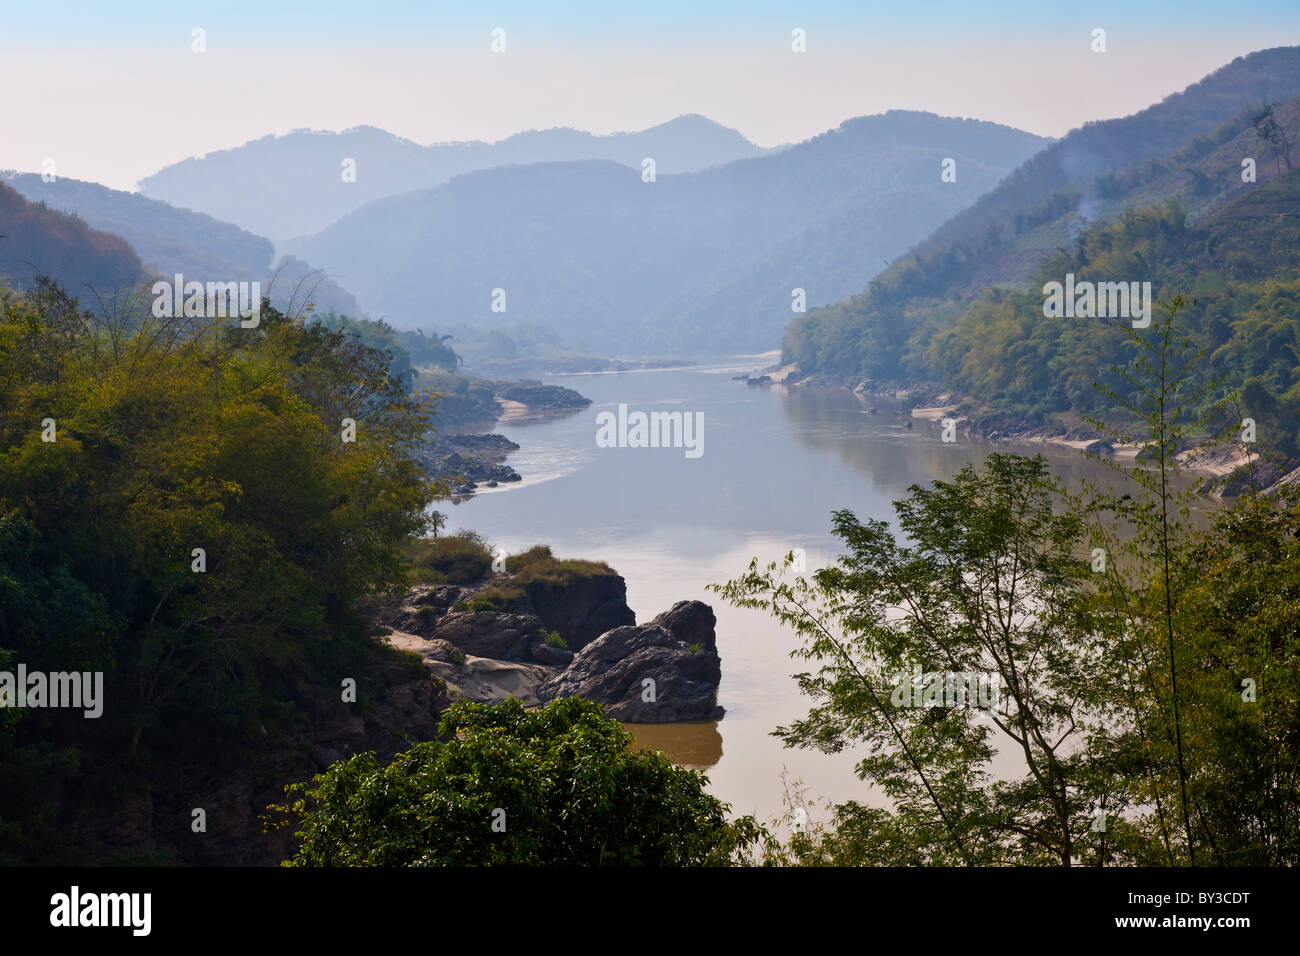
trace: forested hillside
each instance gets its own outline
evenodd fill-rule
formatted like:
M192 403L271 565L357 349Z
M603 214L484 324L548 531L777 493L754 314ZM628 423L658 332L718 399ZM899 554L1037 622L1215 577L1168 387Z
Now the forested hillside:
M103 672L102 713L93 720L68 709L0 709L0 863L123 861L266 862L277 854L259 842L256 811L279 795L279 787L356 750L391 748L407 733L434 734L434 686L426 670L371 640L373 627L356 605L361 596L405 581L406 541L425 528L437 488L410 459L410 449L428 429L428 408L390 374L389 358L343 332L285 317L264 303L259 327L245 330L227 320L152 319L147 310L119 322L83 309L52 285L0 304L0 662L38 670ZM211 834L190 828L193 807L205 808ZM341 706L345 678L357 688L355 707ZM355 442L341 441L342 419L356 421Z
M1209 223L1215 211L1243 200L1236 210L1253 209L1244 196L1268 196L1265 186L1287 170L1281 143L1261 137L1259 119L1267 104L1278 102L1273 112L1283 135L1293 140L1300 125L1300 48L1279 48L1242 57L1181 93L1131 117L1086 125L1028 161L991 193L954 218L871 283L864 293L791 322L784 341L784 360L798 362L801 370L861 379L912 380L954 375L966 336L939 332L953 327L980 296L996 296L992 289L1037 294L1038 316L1042 320L1041 270L1050 259L1067 255L1050 268L1056 279L1082 247L1085 258L1092 242L1127 243L1136 233L1087 232L1097 224L1132 218L1132 211L1162 202L1177 201L1179 223ZM1023 383L1014 393L989 385L986 395L1022 409L1061 405ZM1160 261L1110 277L1127 281L1153 278L1152 271L1168 264L1171 280L1200 272ZM1256 182L1243 182L1243 158L1254 158ZM960 381L967 388L979 379L974 357ZM1241 254L1218 263L1224 269L1241 268ZM1084 350L1072 360L1084 365L1095 355L1073 339ZM1290 266L1267 257L1285 277ZM1169 286L1158 295L1188 290ZM1056 380L1053 394L1070 386ZM1215 254L1226 257L1232 248L1220 247Z
M7 285L17 289L33 289L41 276L59 276L66 287L81 295L111 295L128 289L144 279L146 271L140 259L128 243L118 236L90 228L82 219L28 200L4 183L0 183L0 286Z
M275 306L284 309L302 305L309 296L319 312L333 311L350 315L362 314L355 297L332 278L291 256L275 261L275 248L268 239L211 216L176 207L162 201L96 184L62 177L49 183L36 174L14 174L8 179L11 186L32 201L75 214L95 228L121 236L135 249L144 264L169 279L178 272L195 281L259 281Z
M1081 235L1075 250L1048 259L1023 291L990 289L929 341L923 357L934 375L995 410L1038 421L1062 413L1075 423L1086 413L1111 409L1093 382L1120 389L1123 382L1109 370L1130 360L1126 318L1045 318L1042 286L1072 272L1078 282L1151 281L1154 298L1166 301L1180 293L1193 300L1180 314L1180 326L1205 356L1184 373L1188 390L1218 381L1208 400L1244 389L1242 413L1268 425L1269 443L1293 456L1297 450L1297 412L1300 408L1300 169L1232 201L1197 224L1191 224L1184 210L1172 203L1123 214L1116 222L1096 226Z

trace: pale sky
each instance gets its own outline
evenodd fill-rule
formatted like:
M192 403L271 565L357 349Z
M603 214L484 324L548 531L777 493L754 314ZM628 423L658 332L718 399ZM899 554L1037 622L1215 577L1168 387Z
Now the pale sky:
M1012 0L984 3L775 3L758 0L712 3L670 0L626 6L596 1L465 4L372 1L191 3L138 0L126 3L0 1L0 167L36 172L51 157L59 175L127 188L168 163L299 127L338 130L366 123L419 142L501 138L524 129L569 126L598 133L646 128L685 113L700 113L766 146L806 139L854 117L902 107L994 121L1057 137L1085 122L1132 114L1240 56L1264 48L1300 43L1300 1L1284 0L1059 3ZM1106 29L1107 52L1092 53L1092 29ZM791 51L791 30L806 30L807 53ZM506 52L490 52L493 28L505 30ZM205 30L206 53L192 52L194 29Z

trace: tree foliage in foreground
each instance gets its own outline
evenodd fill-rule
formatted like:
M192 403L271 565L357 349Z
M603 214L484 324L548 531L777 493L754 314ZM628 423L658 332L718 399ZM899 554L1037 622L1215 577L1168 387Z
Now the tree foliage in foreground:
M1207 529L1192 521L1182 448L1222 407L1205 396L1215 386L1186 371L1197 357L1181 323L1185 302L1175 298L1148 331L1129 335L1137 352L1131 366L1112 370L1125 387L1109 394L1136 426L1112 431L1112 438L1135 445L1138 457L1113 490L1088 487L1072 496L1051 479L1045 459L998 454L894 502L898 527L836 511L834 529L848 550L836 565L791 581L786 566L751 564L747 574L715 589L736 606L766 610L803 638L793 655L814 665L795 677L814 705L806 717L775 732L789 745L834 753L865 746L856 773L888 798L885 807L854 801L835 807L829 825L799 828L787 842L767 842L766 861L781 864L1295 865L1300 856L1300 492L1285 488L1268 496L1253 491L1209 515ZM913 672L995 675L1003 694L985 714L960 700L913 701L893 696L902 674Z
M408 397L386 354L345 333L283 315L263 302L258 327L245 329L234 319L153 318L146 302L135 312L107 317L86 311L51 283L28 295L0 300L0 658L45 671L103 671L105 712L99 720L53 710L20 710L0 721L0 822L22 820L24 841L5 841L0 853L43 863L51 859L39 833L57 833L60 801L44 795L77 793L86 806L109 806L117 793L150 787L165 773L174 788L195 765L213 772L227 760L249 761L250 748L301 719L300 699L314 687L337 696L338 678L373 656L372 627L353 609L359 597L405 580L405 543L427 526L426 509L439 493L410 458L409 450L429 429L428 408ZM356 441L342 441L343 419L354 420Z
M728 822L727 806L705 792L706 779L701 773L676 766L660 753L628 750L633 738L596 703L568 697L528 712L514 699L498 704L458 703L445 712L439 729L442 740L418 744L386 765L368 753L337 763L309 782L288 788L295 800L272 810L299 821L300 848L286 866L407 866L556 865L611 866L723 865L738 860L760 833L751 817Z

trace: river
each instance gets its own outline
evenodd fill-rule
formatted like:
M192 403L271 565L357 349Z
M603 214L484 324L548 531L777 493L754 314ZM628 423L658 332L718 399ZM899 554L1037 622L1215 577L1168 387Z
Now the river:
M448 531L471 529L512 553L543 542L558 556L604 560L626 578L629 604L642 624L680 599L701 599L714 608L723 674L718 699L727 711L721 722L628 726L641 744L663 750L678 762L707 772L711 791L739 812L768 820L783 811L783 772L803 782L812 800L881 802L853 772L854 756L787 749L770 731L805 714L808 705L789 676L803 665L787 656L797 644L794 634L760 612L732 609L704 587L741 575L752 557L776 561L793 548L805 549L809 571L832 562L841 551L830 531L832 510L849 508L860 518L893 519L891 501L904 495L909 484L950 478L963 464L980 460L995 447L964 438L944 444L938 430L917 419L909 431L903 413L845 390L806 390L749 386L731 377L771 363L768 355L671 370L550 376L544 382L572 387L593 400L593 406L568 417L537 422L503 421L495 429L522 446L509 460L524 479L449 507ZM703 412L702 455L688 458L684 449L597 447L597 415L622 403L631 411ZM1044 453L1067 484L1107 470L1070 449L1036 444L1014 450Z

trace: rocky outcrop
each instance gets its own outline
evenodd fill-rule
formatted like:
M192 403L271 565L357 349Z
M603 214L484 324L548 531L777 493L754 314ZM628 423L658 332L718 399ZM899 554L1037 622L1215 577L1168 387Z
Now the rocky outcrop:
M494 423L501 415L501 407L496 401L491 383L487 383L487 387L469 387L463 395L452 392L445 393L437 400L438 422L440 428L465 425Z
M677 603L669 610L658 615L651 623L664 627L678 640L690 646L699 644L708 650L716 652L716 618L710 606L698 601L682 601Z
M626 581L606 566L591 562L557 561L534 550L515 572L491 576L476 586L424 585L410 589L399 603L376 608L376 620L392 629L388 642L414 653L447 685L450 697L488 702L515 696L529 705L574 695L600 702L614 718L641 724L720 719L723 710L715 701L722 671L715 636L716 619L710 606L697 601L683 601L640 627L626 601ZM559 633L568 647L558 646L550 631Z
M436 437L414 450L413 457L425 470L428 475L447 480L453 495L472 495L479 486L496 487L501 483L521 481L521 477L513 468L503 463L505 458L520 447L500 434L458 434L447 437Z
M620 575L609 573L589 576L563 584L552 584L542 581L531 582L527 587L527 597L533 611L547 629L560 633L571 650L578 651L607 631L617 627L635 624L635 615L626 602L626 582Z
M508 384L497 390L496 399L522 404L532 411L559 411L579 409L591 405L591 400L572 389L562 386L544 385L539 382L523 382L516 384Z
M709 606L697 601L680 602L648 624L616 627L583 647L567 668L536 689L542 701L574 696L603 703L610 717L632 723L658 723L720 719L724 710L715 702L721 675L720 659L716 651L715 618Z
M455 498L472 495L482 486L494 488L504 483L518 482L522 477L504 460L520 446L499 434L445 434L451 427L491 425L506 416L516 420L523 418L547 418L574 412L591 404L591 400L569 388L532 381L518 382L493 381L475 378L460 378L437 398L438 431L430 431L423 445L413 450L413 457L431 477L447 480Z
M537 687L555 676L557 668L541 664L499 660L466 654L447 641L436 638L430 640L395 630L387 638L394 647L420 655L429 669L445 686L449 701L468 700L482 702L495 702L514 697L527 706L535 706L542 703L536 692Z
M533 658L543 664L561 668L566 667L574 661L575 653L570 649L542 644L532 648L531 654Z
M474 586L422 585L412 588L397 605L379 605L372 609L373 617L383 626L425 637L439 637L461 646L466 653L495 656L484 643L465 646L462 642L487 635L492 628L520 627L521 622L495 621L486 616L475 617L475 622L456 624L452 634L439 633L456 603L470 600L487 585L519 589L524 593L500 610L511 616L533 617L538 626L530 629L540 634L541 629L559 632L570 651L577 651L608 630L635 623L635 615L626 602L626 582L620 575L594 566L591 572L558 580L540 579L521 582L509 575L497 576ZM508 659L528 660L528 649L520 648L508 654ZM561 664L553 654L546 663Z
M419 585L407 592L401 603L377 603L369 610L373 620L384 627L425 637L432 637L440 618L450 611L452 605L471 590L454 585Z
M542 703L536 689L554 675L554 670L543 666L473 657L468 657L462 665L440 664L430 668L447 684L452 700L465 699L491 703L516 698L526 707L536 706Z
M536 380L515 382L497 381L472 377L463 377L455 384L445 388L437 401L438 428L495 422L500 419L508 406L521 406L531 414L538 415L557 414L575 411L591 404L591 400L572 389L563 386L545 385Z
M466 654L499 660L524 661L533 659L533 650L539 646L544 646L541 622L534 615L486 611L471 612L451 612L440 619L434 632L434 637L448 642Z

